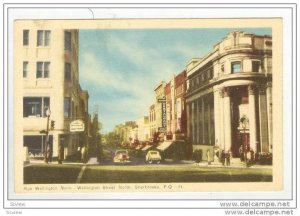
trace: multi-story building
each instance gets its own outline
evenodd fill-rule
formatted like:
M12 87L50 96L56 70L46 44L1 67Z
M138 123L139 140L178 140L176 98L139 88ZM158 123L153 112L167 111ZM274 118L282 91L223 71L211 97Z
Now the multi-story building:
M175 76L174 74L174 76L170 82L166 84L165 89L166 104L167 110L167 134L173 135L174 140L175 138L175 134L182 134L186 133L186 115L185 104L186 82L186 72L184 69L184 71Z
M121 142L116 144L119 144L117 145L129 146L137 140L137 126L135 121L128 121L123 124L121 124L117 125L114 129L114 133L118 138L118 142Z
M167 136L172 136L173 129L172 124L172 110L173 106L172 105L173 103L171 93L171 82L167 82L165 86L164 91L166 99L166 109L167 125L166 132Z
M238 31L234 31L229 34L220 42L214 46L213 50L201 59L192 59L187 66L187 92L186 96L187 108L187 131L190 142L192 142L194 150L199 149L212 151L216 146L223 150L232 152L233 157L238 156L239 150L242 147L248 150L252 149L255 153L267 153L272 151L272 36L261 36Z
M137 127L137 138L139 142L144 142L149 141L150 133L149 121L149 117L147 116L145 116L140 118L136 121Z
M166 133L167 122L167 118L166 114L167 114L165 98L165 87L166 83L163 81L154 89L155 93L155 96L156 100L155 105L155 112L156 132L162 133Z
M15 22L15 31L16 39L14 44L15 46L14 66L16 87L14 104L16 108L15 113L16 120L21 124L23 135L23 146L27 146L31 156L44 156L45 148L46 135L40 132L47 129L47 110L51 111L49 118L49 122L53 121L54 127L49 133L49 145L53 152L53 157L58 157L58 148L64 157L68 157L75 154L78 147L84 145L86 141L84 137L80 138L79 132L70 132L70 123L74 120L80 119L86 122L88 110L88 92L82 91L79 83L78 60L78 30L64 28L63 26L53 25L49 22L28 20Z
M87 145L88 147L91 143L91 140L88 138L91 137L90 124L91 124L90 117L88 109L88 104L89 96L88 91L80 89L80 101L79 110L79 114L78 118L79 118L83 121L85 126L85 130L82 133L79 138L79 146L82 147L83 145Z
M186 95L186 70L183 71L175 77L175 94L174 92L175 98L175 113L175 123L174 121L175 126L174 127L176 131L184 135L185 137L186 133L186 124L187 119L186 114L186 103L185 99Z
M150 139L153 139L156 131L157 131L156 124L156 117L155 108L155 104L152 104L149 108L149 121L150 135Z

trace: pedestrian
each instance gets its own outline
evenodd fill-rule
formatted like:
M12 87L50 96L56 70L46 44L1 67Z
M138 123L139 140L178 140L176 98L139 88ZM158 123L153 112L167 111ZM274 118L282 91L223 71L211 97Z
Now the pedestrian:
M241 161L242 163L245 159L244 154L244 148L242 144L239 149L240 162Z
M206 153L207 159L207 164L210 165L211 163L211 159L210 152L209 148Z
M62 164L62 162L64 158L64 148L62 144L59 145L58 154L58 163L61 164Z
M52 162L52 157L53 153L51 148L50 147L49 145L47 148L47 160L48 162Z
M253 164L255 160L254 156L255 154L252 148L250 150L250 158L251 164Z
M82 147L78 146L77 151L77 162L80 162L81 158L81 148Z
M254 160L254 152L252 148L250 150L250 155L252 163Z
M230 166L230 160L231 154L229 150L227 153L226 151L225 158L226 162L226 166Z
M82 163L86 163L87 161L86 162L87 158L87 150L85 146L83 146L81 150L81 157Z
M225 152L226 151L222 150L220 156L220 160L223 166L225 165Z

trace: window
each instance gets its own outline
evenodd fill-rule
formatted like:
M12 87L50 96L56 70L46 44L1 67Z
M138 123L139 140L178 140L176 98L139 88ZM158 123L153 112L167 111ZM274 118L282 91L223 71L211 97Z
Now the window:
M49 31L45 31L45 46L50 46L50 40L51 32Z
M28 46L29 44L29 30L23 30L23 46Z
M222 64L221 67L221 72L224 73L225 69L224 64Z
M69 97L65 97L64 100L64 117L67 118L71 117L71 98Z
M71 43L71 33L69 32L65 32L65 50L67 50L71 51L71 46L72 48Z
M37 33L37 46L50 46L50 43L51 31L47 30L46 31L44 30L38 30Z
M42 46L43 44L43 31L39 30L37 32L37 46Z
M24 136L23 139L23 145L27 147L28 147L28 152L30 157L41 157L44 155L44 151L46 142L46 138L47 139L45 135L34 135L32 136ZM49 135L49 139L48 146L51 148L49 149L53 149L53 135Z
M203 72L203 81L205 82L207 78L207 75L206 77L207 73L208 72Z
M259 72L260 70L260 61L252 61L252 72Z
M210 76L209 74L210 79L212 79L214 75L213 73L213 69L211 69L209 70Z
M71 68L71 64L69 63L65 63L65 81L71 81L72 77Z
M241 62L239 61L235 62L232 62L231 65L231 71L232 73L236 73L241 72Z
M23 63L23 78L27 78L28 72L28 63L29 62L25 61Z
M36 78L49 78L50 72L50 62L37 62L36 68L37 66L36 74Z
M24 97L23 100L23 117L35 116L38 117L46 117L46 111L50 106L50 98L48 97Z

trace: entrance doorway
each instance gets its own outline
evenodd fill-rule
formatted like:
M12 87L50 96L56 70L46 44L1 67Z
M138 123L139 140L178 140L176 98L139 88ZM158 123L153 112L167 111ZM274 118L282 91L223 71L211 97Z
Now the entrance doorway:
M249 125L245 128L243 128L243 124L242 126L240 119L244 117L248 118L249 114L248 113L248 91L247 86L234 86L236 87L231 87L231 107L232 139L231 150L233 158L234 157L239 157L239 148L244 145L249 146Z

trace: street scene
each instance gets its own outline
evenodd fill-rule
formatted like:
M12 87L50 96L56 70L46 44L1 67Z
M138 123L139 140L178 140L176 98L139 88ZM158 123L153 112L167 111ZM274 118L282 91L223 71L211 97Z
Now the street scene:
M250 28L130 29L84 29L28 20L16 22L16 33L22 36L22 40L18 40L15 45L19 51L15 56L15 70L24 72L16 78L22 87L22 95L16 99L21 105L17 113L22 123L23 135L20 140L19 153L23 161L23 184L133 183L250 182L273 182L273 123L272 100L272 28Z

